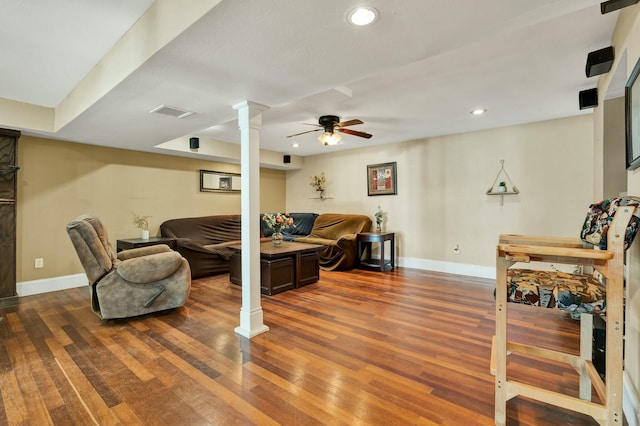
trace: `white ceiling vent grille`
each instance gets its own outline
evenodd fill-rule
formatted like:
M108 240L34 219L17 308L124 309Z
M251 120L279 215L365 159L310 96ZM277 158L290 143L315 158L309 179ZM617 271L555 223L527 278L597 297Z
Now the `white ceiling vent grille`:
M150 113L155 113L167 115L179 118L184 118L194 114L194 112L185 110L178 108L165 105L160 105L160 106L150 111Z

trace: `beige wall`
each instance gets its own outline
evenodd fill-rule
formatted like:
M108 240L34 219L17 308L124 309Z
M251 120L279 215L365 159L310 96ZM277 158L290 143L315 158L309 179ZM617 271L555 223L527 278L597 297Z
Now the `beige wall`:
M627 173L625 170L625 108L624 97L604 101L604 125L603 148L603 198L617 197L622 193L627 193Z
M159 226L164 220L172 218L218 214L237 213L241 211L239 194L199 192L199 170L204 169L239 173L239 166L184 158L102 147L23 136L19 141L18 163L21 169L18 173L17 240L17 281L21 282L81 273L82 269L65 230L67 222L82 213L96 214L106 225L113 245L118 238L136 238L141 234L132 221L132 212L142 215L150 215L150 235L159 234ZM261 211L276 211L284 209L286 180L284 171L261 169ZM43 258L45 267L41 269L34 269L34 258Z
M499 233L521 233L578 237L587 207L592 201L593 127L591 114L576 117L349 151L306 157L304 170L287 173L287 208L291 211L350 212L373 216L379 204L387 214L385 229L397 233L398 254L407 266L425 261L450 262L460 265L457 271L462 272L462 265L476 265L487 268L495 268L495 247ZM366 165L397 161L398 196L367 196ZM505 159L505 169L521 194L504 197L504 205L500 206L500 197L485 194L498 174L501 159ZM325 172L328 181L327 200L312 199L316 196L309 184L310 176ZM460 245L460 254L453 254L454 245Z
M626 284L627 297L626 302L625 352L625 375L635 393L637 399L640 394L640 346L640 242L636 241L628 253L627 260L629 267ZM627 79L640 57L640 4L638 4L621 10L611 44L615 47L616 57L612 70L600 77L598 84L599 97L605 98L613 76L617 73L620 66ZM629 195L640 196L640 168L627 173L627 191ZM602 138L604 124L609 118L604 117L606 109L597 107L594 125L596 138ZM640 407L635 407L636 413L636 423L640 418Z

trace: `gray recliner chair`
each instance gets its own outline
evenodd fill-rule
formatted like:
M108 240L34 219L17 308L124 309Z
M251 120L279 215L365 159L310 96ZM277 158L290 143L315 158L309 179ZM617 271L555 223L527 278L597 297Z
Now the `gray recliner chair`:
M91 289L92 310L102 319L125 318L178 307L184 304L190 292L191 278L189 263L177 252L173 251L166 245L157 245L122 251L117 254L109 242L107 232L98 218L88 215L82 215L68 223L66 228L88 278Z

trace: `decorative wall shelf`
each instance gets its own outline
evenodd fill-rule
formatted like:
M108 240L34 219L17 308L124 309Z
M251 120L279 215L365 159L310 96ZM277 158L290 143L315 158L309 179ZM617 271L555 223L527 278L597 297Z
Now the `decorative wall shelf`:
M310 197L310 199L331 199L334 197L328 197L324 194L326 194L326 190L322 190L316 189L318 196L316 197Z
M519 191L515 185L514 185L504 167L504 160L500 160L501 167L492 185L486 192L487 195L500 195L500 205L502 206L504 203L504 195L512 195L519 194ZM505 180L500 180L501 175L503 175L509 183L507 186ZM504 183L505 184L496 186L496 182ZM505 188L504 190L500 190L500 188Z

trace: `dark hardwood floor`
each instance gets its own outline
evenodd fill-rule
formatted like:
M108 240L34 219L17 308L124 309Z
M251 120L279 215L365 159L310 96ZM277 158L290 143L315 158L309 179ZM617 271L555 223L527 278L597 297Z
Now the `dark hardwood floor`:
M130 319L102 322L90 311L88 287L21 298L17 306L0 308L0 425L251 425L493 425L493 377L489 371L491 340L494 330L493 281L401 268L386 273L362 271L322 272L320 282L263 299L264 318L271 331L248 340L235 334L241 300L241 289L229 283L227 274L193 281L189 302L177 310ZM568 348L577 354L579 324L560 311L510 305L510 340L525 342L533 340L549 348ZM577 396L577 373L566 367L513 356L509 365L509 376ZM596 425L596 421L576 413L517 398L508 402L509 425Z

